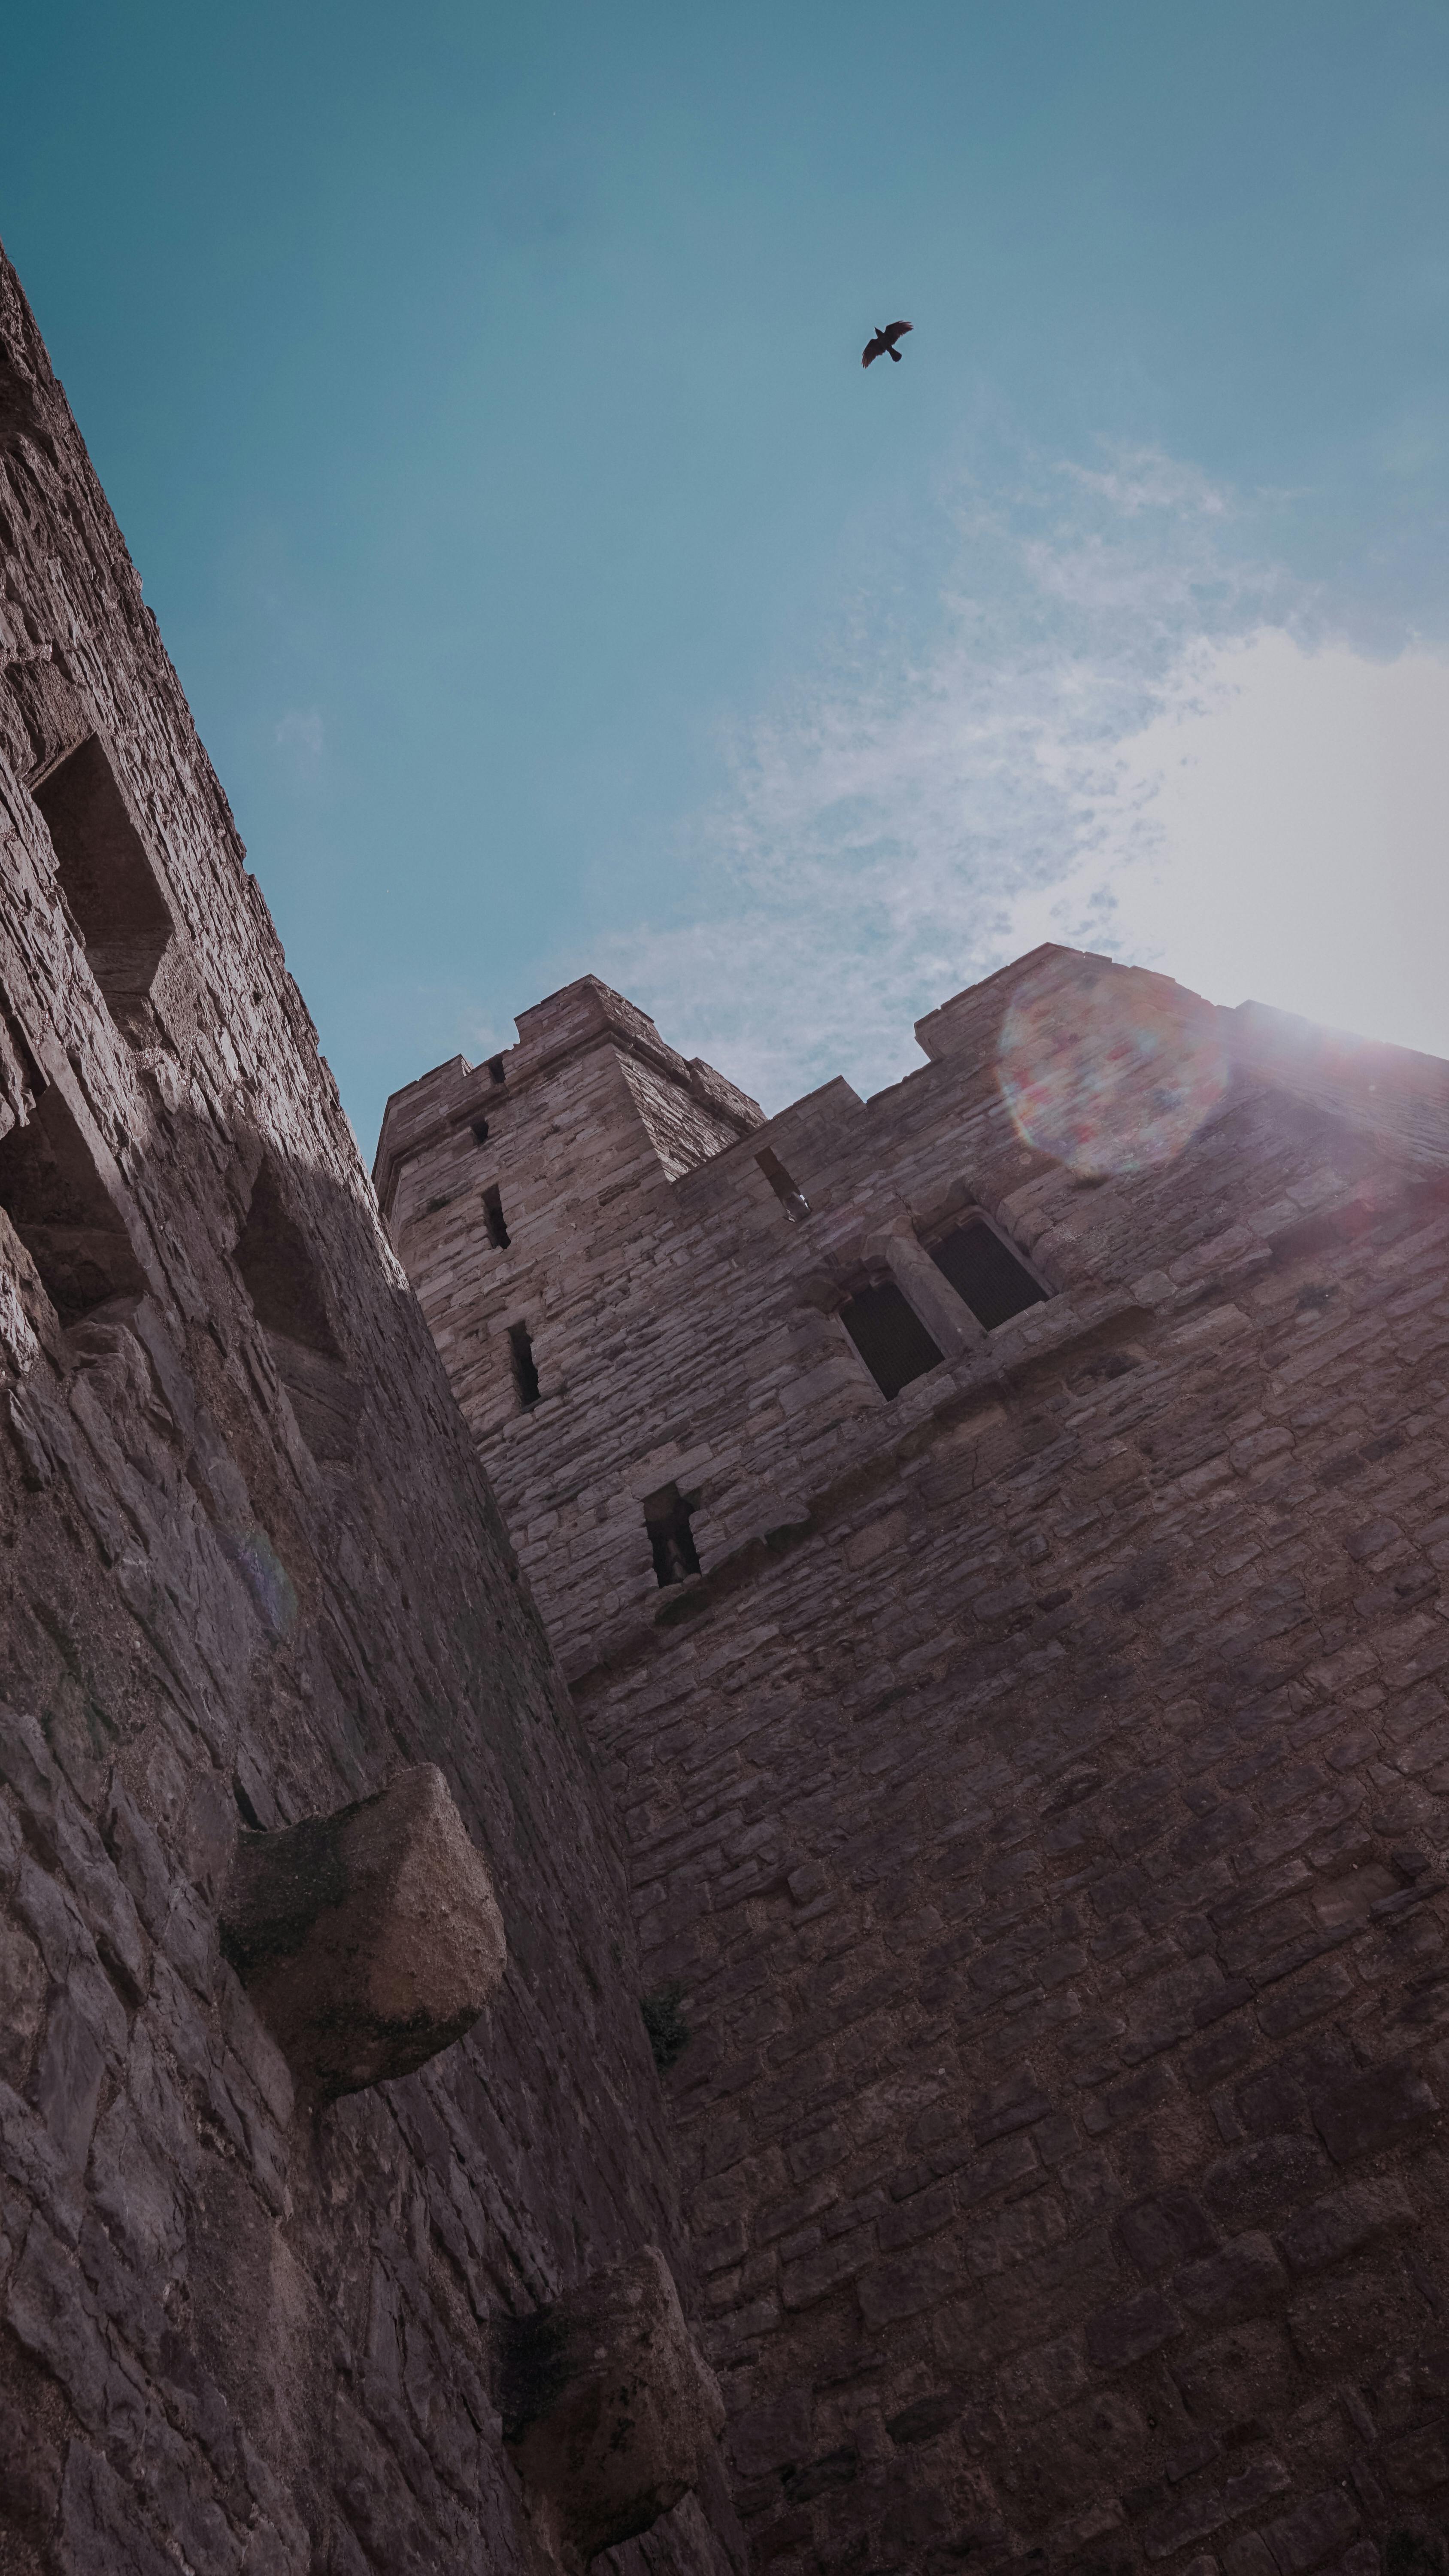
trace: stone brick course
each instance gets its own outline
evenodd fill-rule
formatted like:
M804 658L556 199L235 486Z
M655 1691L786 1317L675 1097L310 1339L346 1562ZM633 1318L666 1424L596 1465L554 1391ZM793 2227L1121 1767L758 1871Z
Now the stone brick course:
M592 978L524 1014L475 1139L482 1072L443 1065L390 1104L377 1165L383 1206L585 1717L625 1830L647 1986L676 1993L693 2038L666 2076L738 2494L758 2567L871 2576L1018 2560L1234 2575L1373 2566L1388 2532L1449 2519L1445 2405L1449 2055L1445 1422L1449 1415L1449 1067L1333 1038L1257 1006L1215 1014L1159 979L1046 950L948 1003L917 1031L930 1062L869 1104L835 1082L771 1119L712 1090L713 1137L692 1116L712 1081ZM1221 1079L1181 1150L1136 1169L1081 1170L1033 1145L1008 1113L996 1067L1016 997L1033 988L1120 1028L1173 1026ZM840 1320L861 1287L898 1282L968 1210L980 1210L1051 1293L987 1333L963 1307L947 1355L886 1400ZM643 1502L672 1484L686 1509L701 1572L659 1585ZM513 1324L530 1334L540 1400L521 1406L503 1352ZM499 1190L511 1241L495 1250L479 1229L481 1189Z

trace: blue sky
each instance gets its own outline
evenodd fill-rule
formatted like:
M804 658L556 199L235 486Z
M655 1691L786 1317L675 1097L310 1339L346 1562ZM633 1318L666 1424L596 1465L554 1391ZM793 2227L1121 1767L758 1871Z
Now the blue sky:
M1226 1001L1255 996L1448 1053L1449 723L1449 10L1320 0L928 0L493 6L51 4L9 27L0 121L0 219L235 811L366 1151L388 1091L447 1054L507 1043L514 1011L592 966L775 1105L838 1069L870 1088L915 1062L910 1019L1037 936L1065 936L1156 964ZM869 327L904 314L917 325L900 368L858 366Z

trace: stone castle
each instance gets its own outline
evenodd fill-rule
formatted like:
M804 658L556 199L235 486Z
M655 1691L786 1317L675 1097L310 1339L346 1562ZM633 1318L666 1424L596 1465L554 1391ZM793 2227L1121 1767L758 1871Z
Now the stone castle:
M1009 2560L1266 2576L1379 2565L1374 2542L1449 2503L1444 2126L1449 2060L1442 1794L1449 1784L1443 1420L1449 1399L1449 1067L1392 1049L1340 1043L1271 1011L1214 1012L1163 979L1050 949L960 995L919 1025L923 1067L867 1104L837 1081L768 1121L706 1066L674 1055L639 1011L587 979L521 1017L518 1046L481 1068L445 1064L391 1102L377 1160L380 1199L592 1739L626 1847L646 1991L655 2000L706 2346L725 2386L733 2490L758 2568L946 2571Z
M919 1026L922 1068L867 1104L837 1081L773 1118L592 978L522 1014L516 1048L431 1072L389 1104L372 1192L235 829L17 283L0 269L0 1361L0 1581L0 2570L214 2576L574 2576L607 2551L618 2576L1056 2576L1401 2576L1441 2569L1449 2499L1449 1966L1445 1963L1449 1068L1052 948L949 1000Z

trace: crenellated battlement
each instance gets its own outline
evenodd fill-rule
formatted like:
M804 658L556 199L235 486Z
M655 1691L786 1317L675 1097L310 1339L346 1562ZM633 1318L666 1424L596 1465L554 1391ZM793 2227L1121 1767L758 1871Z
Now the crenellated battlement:
M509 1119L527 1087L555 1075L578 1055L607 1050L617 1059L647 1131L669 1177L710 1156L761 1121L759 1105L700 1059L687 1060L663 1043L651 1018L594 978L585 977L519 1016L519 1043L475 1068L460 1056L439 1067L389 1099L373 1172L380 1205L392 1217L403 1165L450 1142L462 1130L486 1126L507 1107Z

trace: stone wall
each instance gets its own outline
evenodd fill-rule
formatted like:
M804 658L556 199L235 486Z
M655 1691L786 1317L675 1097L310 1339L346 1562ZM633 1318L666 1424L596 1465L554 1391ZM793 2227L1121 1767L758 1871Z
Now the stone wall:
M127 555L11 271L0 265L0 1423L0 2567L237 2576L361 2576L364 2569L520 2570L541 2564L494 2393L497 2331L652 2243L688 2283L620 1863L586 1749L432 1345L385 1237L330 1075ZM367 1797L423 1763L438 1766L457 1806L458 1888L485 1858L508 1947L503 1980L481 2021L415 2073L328 2100L290 2067L219 1947L239 1832L254 1854L283 1828ZM717 2468L618 2563L709 2576L732 2563L734 2525ZM438 1934L436 1886L412 1885L403 1981ZM427 1786L407 1792L424 1821L453 1811Z
M866 1105L836 1082L768 1122L731 1100L732 1139L661 1148L628 1072L638 1048L688 1110L707 1082L592 980L529 1012L493 1074L445 1065L393 1101L378 1162L383 1203L616 1797L730 2426L735 2489L760 2568L925 2575L1018 2562L1266 2576L1404 2568L1449 2514L1449 1970L1446 1411L1449 1407L1449 1067L1331 1038L1258 1007L1216 1014L1161 980L1048 950L942 1007L918 1031L930 1063ZM1018 1252L1034 1303L985 1331L929 1256L975 1210ZM944 1355L887 1398L841 1318L865 1290L897 1290ZM664 1510L683 1511L700 1572L652 1549ZM509 1365L518 1325L537 1364L533 1401ZM507 1217L505 1247L480 1222L485 1190Z

